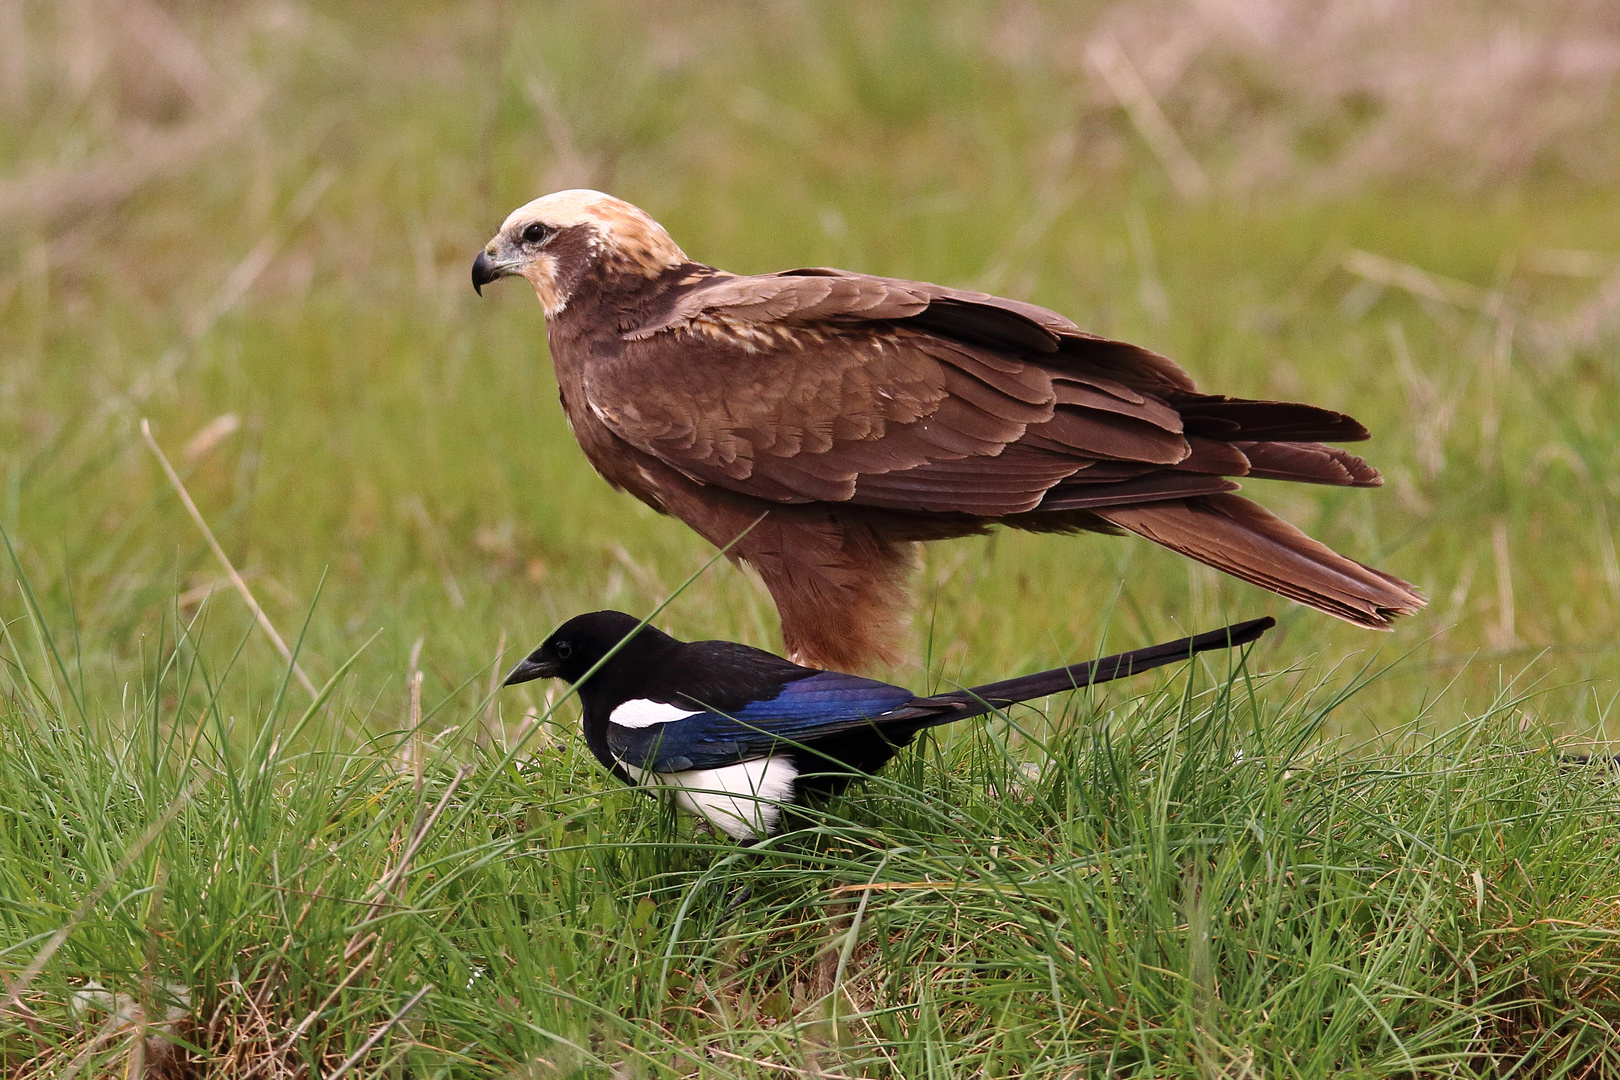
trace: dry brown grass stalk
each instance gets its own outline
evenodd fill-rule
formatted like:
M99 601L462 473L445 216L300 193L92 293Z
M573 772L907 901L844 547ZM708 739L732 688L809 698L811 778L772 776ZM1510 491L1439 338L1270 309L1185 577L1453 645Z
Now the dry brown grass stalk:
M152 452L215 556L226 570L231 582L253 614L258 624L292 670L299 682L313 698L319 698L319 690L297 662L289 648L221 546L172 465L155 440L148 420L144 418L140 421L143 438Z
M1605 0L1572 0L1559 4L1397 0L1373 4L1330 3L1323 0L1134 0L1111 5L1099 19L1070 33L1032 34L1033 46L1061 66L1064 56L1116 53L1125 62L1096 65L1098 103L1122 104L1163 161L1177 156L1159 134L1149 137L1141 119L1151 99L1192 153L1209 148L1199 159L1217 188L1240 190L1302 182L1315 190L1343 192L1375 178L1422 176L1474 190L1552 166L1594 181L1620 163L1610 96L1620 71L1620 11ZM1125 63L1138 75L1142 86L1121 91Z
M1209 179L1196 157L1189 151L1136 67L1112 36L1104 34L1091 41L1087 49L1087 57L1110 91L1124 109L1147 145L1164 167L1178 193L1185 199L1196 200L1206 197L1210 191Z
M338 1080L349 1072L413 1009L433 990L434 986L430 983L422 987L409 999L386 1021L375 1030L349 1058L345 1059L339 1067L327 1076L326 1080Z
M481 715L480 727L476 737L477 745L482 749L487 749L494 739L499 720L497 695L500 688L503 667L502 662L507 645L507 635L504 628L499 634L495 655L491 665L490 681L487 691L487 703Z

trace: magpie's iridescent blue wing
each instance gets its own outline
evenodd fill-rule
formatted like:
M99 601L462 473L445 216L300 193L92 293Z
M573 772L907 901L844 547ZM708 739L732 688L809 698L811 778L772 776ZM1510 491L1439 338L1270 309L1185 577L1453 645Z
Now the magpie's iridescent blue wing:
M689 700L679 707L702 710L669 721L629 727L608 723L608 746L616 758L627 765L659 772L674 772L717 767L766 755L782 743L808 743L824 736L871 725L877 719L908 704L915 697L908 689L837 672L823 672L785 684L771 699L751 701L726 713L703 709L703 702Z
M814 734L826 724L841 725L850 720L874 718L904 705L914 698L912 692L902 687L838 672L827 671L785 684L777 696L768 700L751 702L728 713L732 719L790 738Z

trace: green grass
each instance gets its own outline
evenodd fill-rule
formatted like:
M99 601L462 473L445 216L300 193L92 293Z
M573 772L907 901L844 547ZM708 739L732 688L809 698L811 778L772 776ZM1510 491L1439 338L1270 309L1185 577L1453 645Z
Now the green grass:
M1620 218L1613 213L1620 124L1589 67L1479 68L1502 97L1457 95L1457 65L1503 25L1546 47L1608 47L1605 5L1525 6L1388 4L1370 49L1356 20L1259 36L1155 6L723 4L375 5L91 8L0 0L0 521L7 537L0 646L0 971L14 981L67 929L0 1029L8 1073L126 1075L139 1040L95 1005L134 999L157 1018L168 985L186 988L177 1031L224 1077L262 1058L334 1069L425 985L434 988L357 1063L358 1075L785 1074L764 1064L832 1075L1611 1075L1617 986L1613 775L1559 764L1557 749L1612 739L1619 622ZM558 411L538 304L514 284L472 294L469 261L508 210L545 190L582 182L647 207L693 256L741 272L821 264L997 289L1175 356L1209 389L1343 407L1372 427L1381 492L1251 483L1249 492L1339 549L1416 581L1434 602L1391 636L1363 634L1129 539L999 536L931 545L919 589L913 660L891 675L919 689L995 678L1269 613L1281 619L1234 680L1220 663L943 734L794 834L747 858L605 779L573 738L574 707L534 684L488 698L492 675L572 613L604 606L650 612L713 556L687 529L611 492L585 465ZM659 623L678 635L779 644L771 605L747 574L720 563L675 596ZM1212 193L1187 200L1085 57L1105 33L1134 58ZM333 691L317 709L238 600L138 434L143 417L308 675ZM467 771L389 898L373 895L463 767ZM205 445L193 437L227 414L237 427ZM1158 50L1200 41L1178 69Z
M135 1051L178 1072L181 1046L225 1075L283 1075L299 1061L327 1073L383 1028L366 1064L377 1075L777 1075L782 1068L834 1075L1610 1075L1618 1067L1620 942L1612 829L1620 794L1611 766L1564 763L1512 693L1440 738L1409 729L1374 756L1320 744L1321 725L1356 692L1225 667L1189 672L1138 696L1114 693L1041 716L1024 710L911 753L884 777L805 817L793 831L749 851L713 838L604 776L577 741L543 733L517 754L476 750L477 713L461 718L415 772L399 760L409 733L393 731L357 748L333 732L311 736L301 702L270 698L251 722L225 715L219 703L236 672L212 670L185 629L131 690L122 711L82 726L58 723L48 696L17 685L0 755L6 961L20 969L70 927L0 1038L9 1076L124 1069ZM106 1022L112 993L127 994L126 1016L185 1015L168 1029ZM333 707L367 710L351 679ZM425 990L417 1009L387 1028L406 1002Z

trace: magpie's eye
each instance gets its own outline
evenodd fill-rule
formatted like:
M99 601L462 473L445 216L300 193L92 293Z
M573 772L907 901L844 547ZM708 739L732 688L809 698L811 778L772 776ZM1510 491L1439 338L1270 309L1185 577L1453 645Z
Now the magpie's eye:
M566 659L571 656L573 650L571 643L565 641L561 641L554 644L554 650L557 656L562 659Z
M549 235L551 230L545 225L538 222L534 222L525 227L521 235L524 242L532 244L540 243Z

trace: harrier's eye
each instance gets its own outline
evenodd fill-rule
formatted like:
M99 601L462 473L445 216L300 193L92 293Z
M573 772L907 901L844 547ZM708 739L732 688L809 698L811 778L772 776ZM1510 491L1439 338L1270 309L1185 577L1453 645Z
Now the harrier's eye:
M561 641L554 644L554 650L557 656L562 659L567 659L573 651L571 643L565 641Z
M542 223L536 222L528 225L522 232L522 238L526 243L535 244L544 240L551 231Z

